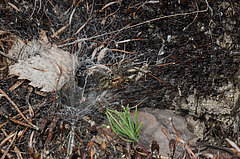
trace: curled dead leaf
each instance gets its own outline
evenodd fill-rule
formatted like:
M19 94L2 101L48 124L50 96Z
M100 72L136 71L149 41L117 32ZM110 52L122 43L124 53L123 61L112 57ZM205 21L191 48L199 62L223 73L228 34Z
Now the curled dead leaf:
M42 31L39 40L33 40L25 44L19 37L18 39L9 52L13 54L19 50L23 50L22 54L19 58L17 63L9 67L9 74L19 76L19 79L26 79L32 82L29 84L35 87L41 88L41 92L42 91L48 92L61 89L62 86L69 81L71 77L74 73L74 69L73 67L76 63L75 57L68 52L58 48L55 44L51 44L47 39L46 32Z

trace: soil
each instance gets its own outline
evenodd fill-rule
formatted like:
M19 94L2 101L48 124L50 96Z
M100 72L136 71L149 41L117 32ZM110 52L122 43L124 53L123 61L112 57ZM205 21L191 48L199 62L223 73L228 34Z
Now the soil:
M203 158L208 154L217 156L220 151L220 158L239 158L238 154L228 148L233 148L226 139L233 141L236 145L240 145L240 122L239 118L240 88L240 51L240 3L236 0L198 0L187 1L185 0L159 1L151 0L143 1L137 0L101 1L91 0L69 1L65 0L17 1L4 0L0 2L0 31L7 31L0 34L0 51L6 55L12 46L11 35L17 36L24 40L38 39L41 29L46 31L51 42L56 44L62 49L76 55L79 62L74 77L59 91L40 94L40 88L34 88L29 85L30 81L26 80L12 92L10 88L19 80L15 77L8 75L8 66L16 61L7 62L8 57L0 55L0 88L10 99L0 93L0 125L1 130L0 135L1 143L6 139L7 134L18 133L14 142L9 151L7 149L11 141L1 144L1 155L7 150L7 158L23 158L91 158L91 154L96 158L147 158L145 153L139 148L129 148L129 144L116 138L109 139L102 126L106 119L104 112L106 108L121 110L121 105L139 106L139 108L164 109L170 110L184 117L188 123L188 129L198 137L193 143L188 143L193 152ZM13 119L24 122L19 116L15 117L18 113L10 101L13 101L24 114L39 130L25 126ZM112 73L99 69L90 76L88 71L97 64L105 65L110 68ZM103 58L99 56L101 48L108 48ZM92 140L97 136L102 136L100 143ZM57 36L53 36L58 30L67 25ZM32 107L34 115L29 114L29 103ZM185 149L180 156L189 155ZM97 54L93 57L93 52L98 48ZM16 152L16 146L20 152Z

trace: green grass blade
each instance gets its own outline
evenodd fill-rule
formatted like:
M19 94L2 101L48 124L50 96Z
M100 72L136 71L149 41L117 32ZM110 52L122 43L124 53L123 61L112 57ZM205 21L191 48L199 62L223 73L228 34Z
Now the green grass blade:
M112 123L110 123L112 127L113 127L115 131L113 131L117 134L122 133L124 135L125 135L129 136L128 129L124 128L125 127L121 124L121 120L119 119L118 121L115 117L115 116L108 112L107 115L108 113L109 118L108 120ZM123 122L125 122L124 120ZM118 112L117 113L118 115Z
M137 128L137 124L138 126L137 121L137 107L136 105L135 114L135 125L136 127L134 128Z
M136 130L136 135L139 136L139 132L141 127L142 127L143 123L144 122L140 123Z
M143 123L141 123L138 127L137 118L137 108L136 106L135 113L135 119L132 117L129 109L129 105L126 106L128 107L123 107L124 112L120 112L116 110L107 109L105 113L110 124L112 131L119 136L119 137L128 142L138 142L139 132L141 127Z

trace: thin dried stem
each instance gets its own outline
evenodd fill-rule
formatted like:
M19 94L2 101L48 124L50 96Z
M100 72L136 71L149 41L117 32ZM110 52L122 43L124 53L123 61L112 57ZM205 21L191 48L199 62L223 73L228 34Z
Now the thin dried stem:
M38 130L39 128L35 125L33 124L28 120L27 119L22 113L19 109L18 107L10 98L4 91L3 92L1 88L0 91L0 93L3 94L6 99L11 103L21 116L30 126L31 127Z
M14 149L15 153L17 153L19 158L22 159L23 159L21 152L17 147L17 146L13 144ZM7 137L10 136L6 133L7 132L3 130L5 129L1 129L5 136ZM7 140L11 143L12 140L11 139Z
M14 136L11 142L10 143L10 144L7 149L2 156L1 159L4 159L9 151L10 147L12 146L14 141L15 141L17 134L17 132L13 133L15 134L11 134Z
M198 11L187 12L183 13L174 14L165 16L163 16L156 18L145 21L134 25L128 25L124 27L121 29L106 33L99 35L93 36L88 38L84 38L76 40L73 42L65 44L66 45L71 45L76 43L79 42L88 40L100 37L111 34L125 30L129 29L149 23L154 21L170 18L174 17L190 15L198 13L203 13L208 11L209 10L210 10L212 15L212 9L209 5L207 0L205 0L205 1L207 5L206 9ZM75 35L81 31L82 29L88 22L92 17L90 17L85 23L82 27L80 27L79 31L76 32ZM58 46L61 47L63 46Z

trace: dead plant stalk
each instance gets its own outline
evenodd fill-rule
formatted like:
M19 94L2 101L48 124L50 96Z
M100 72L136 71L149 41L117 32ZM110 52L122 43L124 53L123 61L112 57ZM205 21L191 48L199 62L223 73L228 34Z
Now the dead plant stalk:
M190 15L195 14L203 13L208 11L209 9L211 13L211 15L213 14L213 10L209 5L208 1L206 0L205 1L206 5L207 5L206 9L202 10L198 11L200 10L190 12L180 13L164 16L163 16L156 18L145 21L134 25L128 25L124 27L121 29L112 31L112 32L105 33L100 35L93 36L88 38L84 38L76 40L73 42L65 44L65 46L70 45L76 44L76 43L84 41L89 40L100 37L111 34L118 32L120 32L124 30L130 29L145 24L155 21L165 19L174 17ZM79 28L77 32L76 31L75 35L80 32L85 25L89 22L92 17L90 17L84 24L83 26ZM58 46L61 47L63 47L63 45Z
M0 93L4 95L4 96L14 107L17 111L28 124L33 128L38 130L39 128L35 125L33 124L28 120L27 119L22 113L18 107L11 99L4 91L3 92L1 88L0 90Z

